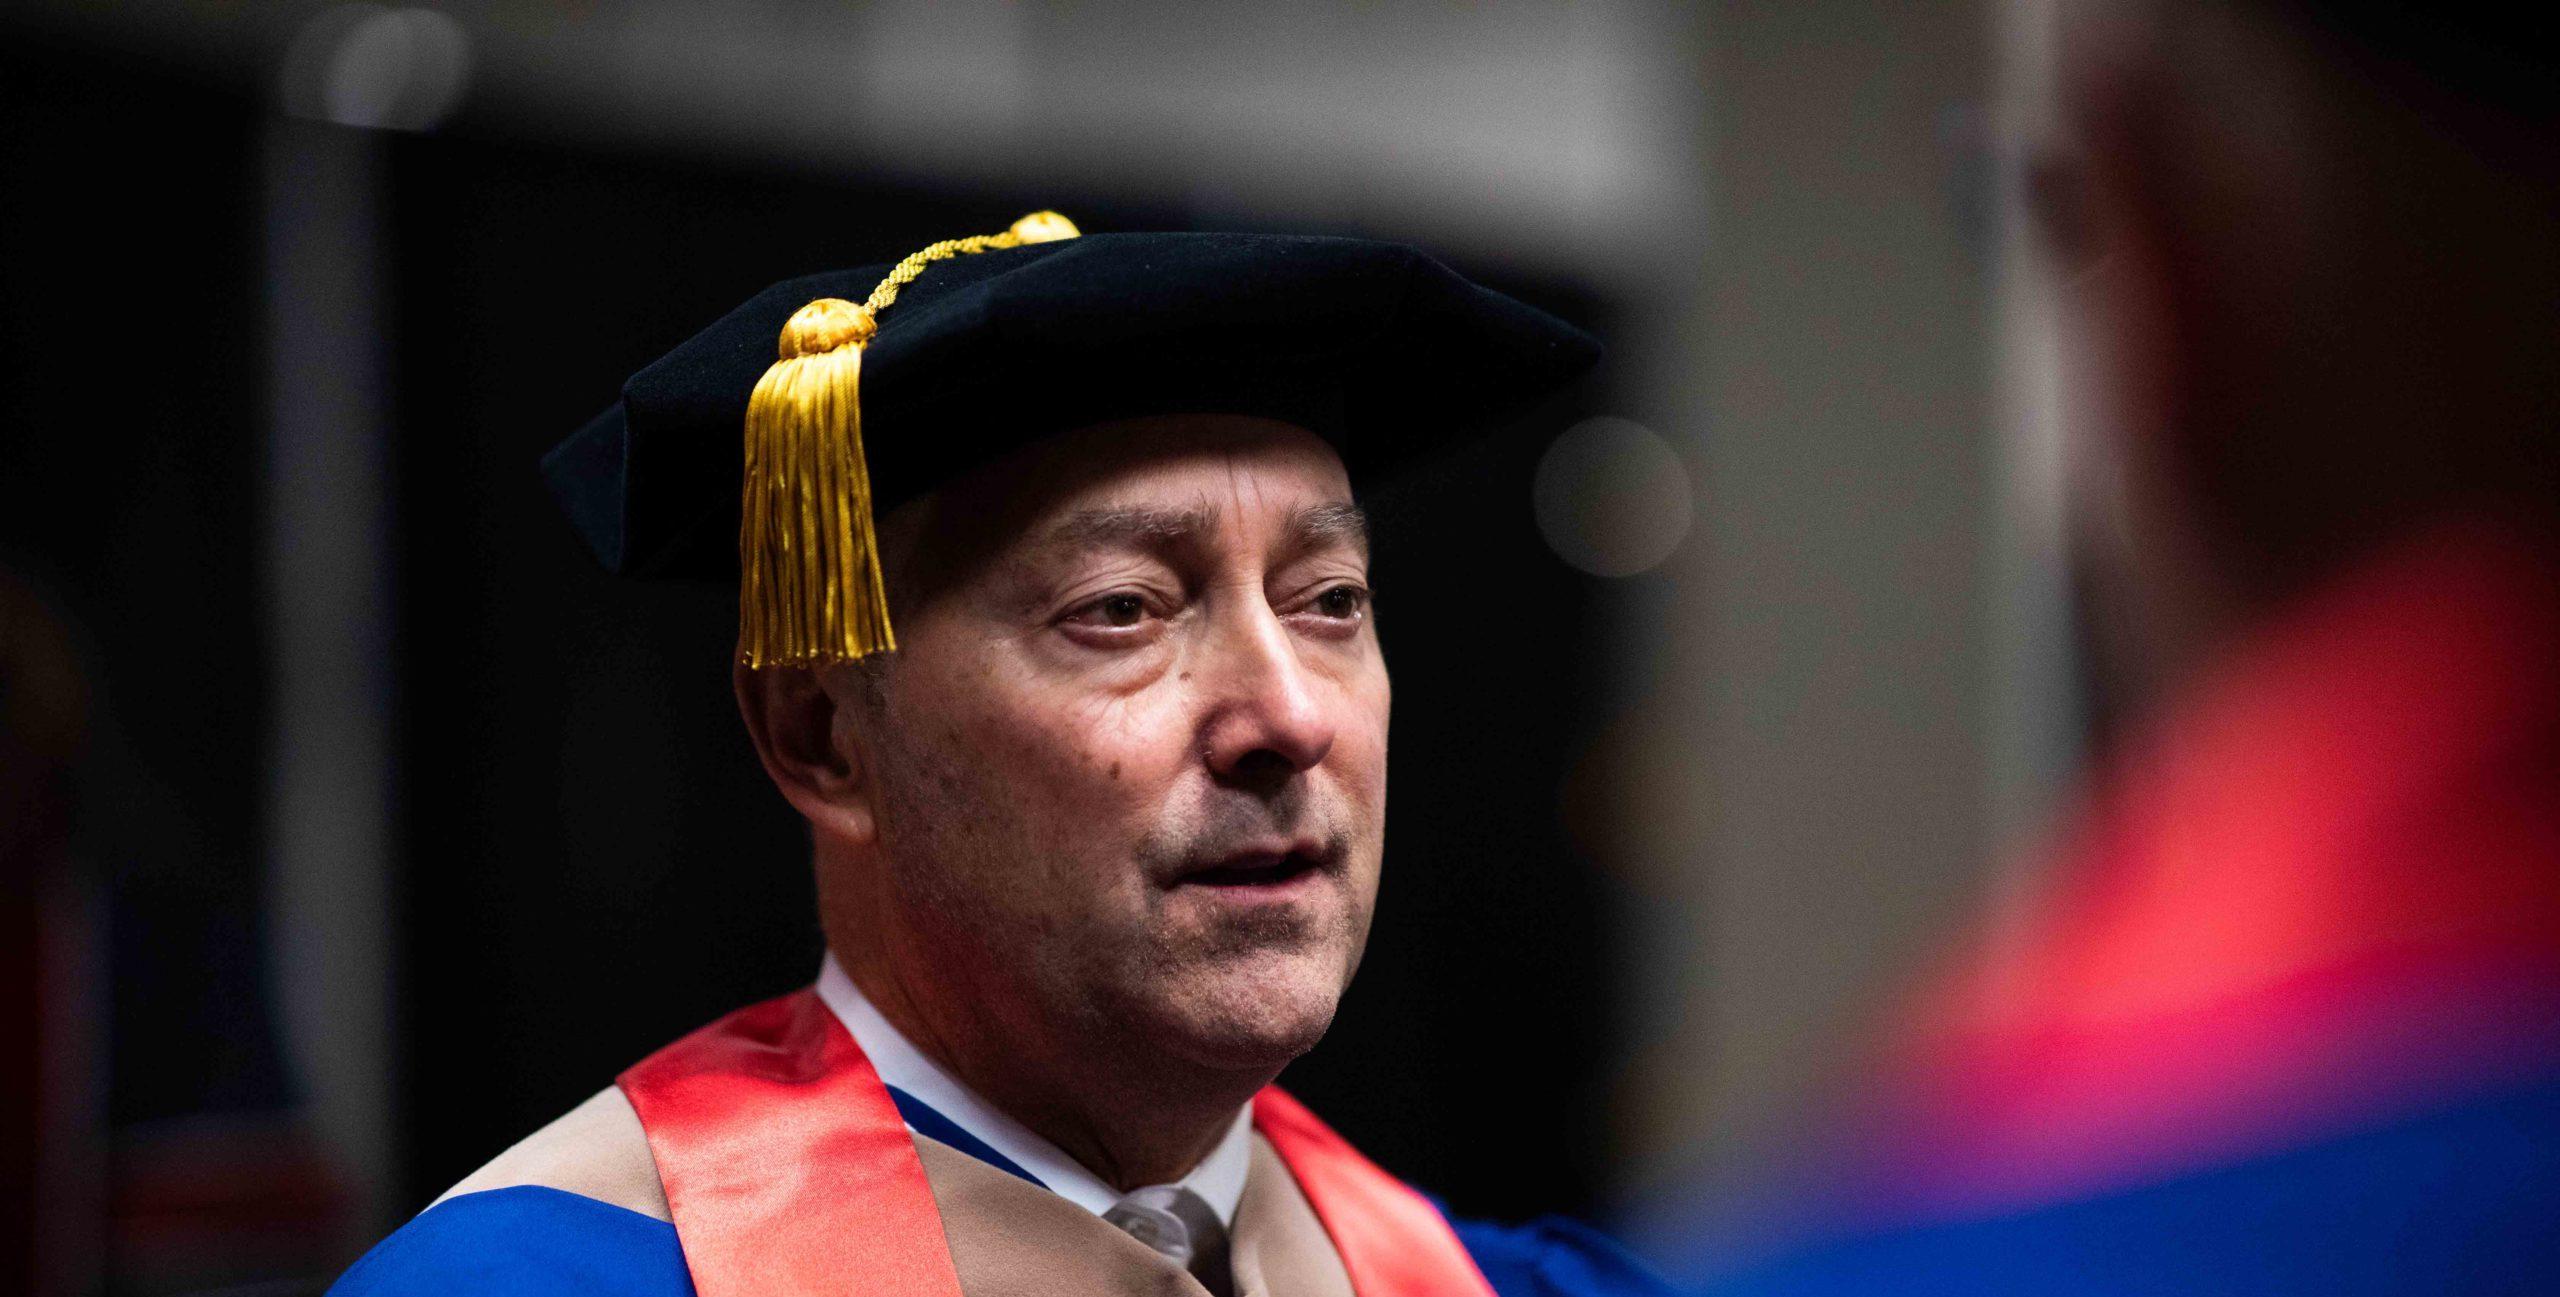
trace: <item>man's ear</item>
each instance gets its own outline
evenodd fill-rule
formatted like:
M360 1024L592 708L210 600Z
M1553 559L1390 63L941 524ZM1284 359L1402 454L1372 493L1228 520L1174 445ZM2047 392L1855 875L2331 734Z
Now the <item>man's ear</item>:
M786 667L750 668L741 664L733 667L733 686L748 734L770 778L793 807L821 834L855 843L869 843L877 831L871 787L867 780L853 730L840 713L845 703L827 689L816 670Z

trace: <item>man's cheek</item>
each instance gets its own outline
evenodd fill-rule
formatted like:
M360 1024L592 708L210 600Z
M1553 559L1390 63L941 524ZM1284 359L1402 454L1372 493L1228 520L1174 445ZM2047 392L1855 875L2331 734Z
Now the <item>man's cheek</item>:
M1347 744L1338 740L1333 755L1337 775L1349 795L1366 808L1383 802L1387 769L1385 737L1382 730Z
M1095 754L1121 754L1146 750L1176 736L1180 726L1167 700L1152 689L1130 694L1110 693L1088 696L1063 710L1059 742Z

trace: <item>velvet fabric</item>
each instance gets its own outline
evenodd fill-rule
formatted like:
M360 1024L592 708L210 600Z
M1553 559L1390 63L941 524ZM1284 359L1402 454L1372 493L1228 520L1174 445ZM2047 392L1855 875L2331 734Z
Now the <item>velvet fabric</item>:
M1466 280L1412 247L1340 238L1229 233L1102 233L932 263L883 313L862 365L863 438L878 510L883 512L1045 435L1109 419L1171 413L1230 413L1282 419L1325 435L1341 452L1356 479L1498 418L1555 389L1595 361L1599 345L1572 325ZM618 402L548 454L543 471L559 504L606 569L618 574L733 578L745 413L755 383L776 358L778 334L793 311L820 297L862 301L891 268L874 264L775 284L629 379Z

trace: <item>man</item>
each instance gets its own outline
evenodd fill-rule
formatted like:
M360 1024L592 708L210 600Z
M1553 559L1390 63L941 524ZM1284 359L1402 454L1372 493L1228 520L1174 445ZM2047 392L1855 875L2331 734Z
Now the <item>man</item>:
M1595 347L1571 327L1466 282L1412 250L1361 242L1230 235L1081 236L1045 213L1003 234L936 245L902 263L778 285L630 381L620 406L556 451L546 467L571 516L617 571L698 569L736 536L742 624L736 698L765 770L810 827L827 959L814 988L741 1011L646 1059L610 1088L476 1172L348 1272L336 1292L1084 1294L1464 1294L1620 1291L1646 1282L1605 1244L1564 1227L1526 1233L1459 1225L1368 1162L1269 1082L1322 1036L1362 952L1382 863L1389 686L1367 588L1368 540L1345 460L1374 466L1548 391L1587 365Z
M2487 7L2151 0L2064 7L2060 83L2067 148L2040 173L2040 216L2058 261L2075 517L2101 663L2127 714L2036 892L1915 1004L1795 1207L1792 1247L1743 1233L1688 1258L1716 1293L2547 1293L2560 1269L2560 676L2560 365L2560 154L2548 16Z

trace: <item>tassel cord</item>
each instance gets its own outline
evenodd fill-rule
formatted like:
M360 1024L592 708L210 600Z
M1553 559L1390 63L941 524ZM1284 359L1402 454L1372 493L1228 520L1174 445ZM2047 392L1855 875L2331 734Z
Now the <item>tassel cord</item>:
M766 371L750 397L743 448L739 662L753 669L774 665L806 666L857 659L896 648L878 551L873 492L863 440L860 388L864 349L878 331L877 318L931 263L956 256L1077 236L1071 221L1044 211L1025 218L1003 233L938 242L900 261L860 306L833 298L810 302L793 315L780 336L780 358Z

